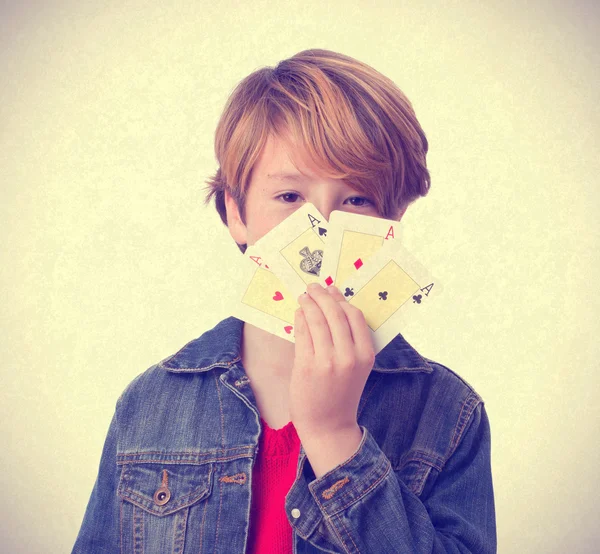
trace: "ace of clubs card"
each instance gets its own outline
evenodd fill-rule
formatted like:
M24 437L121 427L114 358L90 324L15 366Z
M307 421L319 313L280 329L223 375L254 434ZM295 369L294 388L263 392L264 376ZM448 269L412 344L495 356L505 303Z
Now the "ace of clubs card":
M234 299L232 313L235 317L291 342L295 342L294 337L294 323L295 311L299 306L297 299L270 269L256 251L253 245L247 247L240 269L241 282Z
M265 261L273 272L296 298L306 292L307 285L313 282L319 282L321 264L323 259L328 229L328 222L312 203L306 203L294 212L255 243L255 250Z
M348 302L362 311L371 333L376 354L382 350L400 331L403 322L420 310L435 296L443 290L440 282L427 271L403 246L396 242L392 248L385 248L374 254L361 272L357 272L338 287Z
M327 241L327 253L322 262L320 283L325 287L339 283L343 283L349 278L364 267L364 263L383 248L391 248L399 240L400 226L398 221L336 210L331 212L329 222L329 235Z

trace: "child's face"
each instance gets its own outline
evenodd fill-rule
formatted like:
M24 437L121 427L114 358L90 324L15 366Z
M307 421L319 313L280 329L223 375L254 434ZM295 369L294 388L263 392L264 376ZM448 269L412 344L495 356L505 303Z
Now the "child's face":
M297 151L292 151L286 142L276 137L270 136L253 170L246 200L246 225L242 223L235 203L226 192L226 204L229 230L236 243L251 245L280 223L306 202L313 203L328 221L332 210L339 210L379 217L373 201L369 198L360 194L341 180L321 177ZM281 178L281 174L292 175L295 177ZM293 165L292 158L296 161L297 168Z

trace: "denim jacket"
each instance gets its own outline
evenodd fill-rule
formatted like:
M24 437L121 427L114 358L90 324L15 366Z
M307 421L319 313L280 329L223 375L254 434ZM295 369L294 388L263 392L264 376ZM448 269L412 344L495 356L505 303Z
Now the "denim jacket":
M293 554L326 553L496 553L496 527L490 459L490 427L482 400L468 384L449 369L418 354L399 334L377 355L360 400L357 421L364 435L353 456L317 479L302 446L298 457L296 478L285 498L285 510L293 533ZM137 376L118 398L101 457L99 471L72 554L163 554L244 553L248 536L251 496L251 479L261 427L256 401L240 357L243 321L230 316L171 356Z

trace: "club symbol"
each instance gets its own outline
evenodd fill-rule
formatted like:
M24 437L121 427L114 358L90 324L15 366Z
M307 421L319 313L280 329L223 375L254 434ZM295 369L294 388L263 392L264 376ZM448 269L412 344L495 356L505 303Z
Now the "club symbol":
M387 298L388 292L386 291L382 291L384 292L379 292L379 299L384 301L388 299Z
M300 269L306 273L317 276L319 276L322 261L323 257L323 250L314 250L311 254L309 247L305 247L298 252L304 257L300 263Z
M346 287L345 289L344 296L346 297L353 296L354 294L353 289Z
M422 295L420 294L418 295L414 295L413 298L413 303L421 304Z

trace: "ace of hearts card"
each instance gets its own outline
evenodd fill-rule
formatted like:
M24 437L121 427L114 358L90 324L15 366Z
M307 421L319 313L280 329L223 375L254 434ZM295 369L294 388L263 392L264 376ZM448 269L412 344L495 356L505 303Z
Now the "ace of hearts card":
M240 319L288 341L295 342L294 335L294 325L295 311L299 306L297 299L270 269L253 245L247 247L240 269L240 281L232 304L232 315Z

